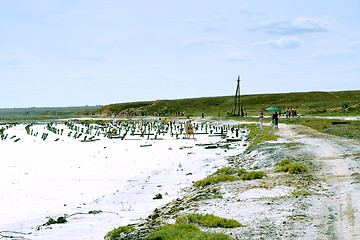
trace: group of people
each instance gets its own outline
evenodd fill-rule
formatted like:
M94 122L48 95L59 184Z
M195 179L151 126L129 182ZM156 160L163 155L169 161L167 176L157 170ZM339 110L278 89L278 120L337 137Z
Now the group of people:
M163 132L164 130L164 128L167 123L167 118L159 118L158 123L159 130Z
M274 129L278 129L279 116L281 115L281 110L279 113L275 111L276 112L273 112L271 120L271 124L273 128ZM297 116L297 112L295 108L290 109L288 106L284 112L285 117L287 118L291 117L295 117ZM263 112L260 112L259 119L260 125L260 129L263 130L264 114Z
M289 118L291 115L291 117L295 117L297 116L297 112L295 108L291 108L291 110L288 106L284 112L284 116L285 114L286 118Z
M272 117L271 124L273 127L273 129L277 129L278 128L278 124L279 114L277 112L273 112ZM262 112L260 112L259 119L260 125L260 129L263 130L264 117L264 113Z

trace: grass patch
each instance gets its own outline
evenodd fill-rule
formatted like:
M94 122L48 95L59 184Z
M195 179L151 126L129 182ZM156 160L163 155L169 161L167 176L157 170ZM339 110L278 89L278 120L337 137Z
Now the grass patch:
M241 180L247 180L260 179L264 177L265 175L266 177L266 173L262 171L250 171L252 172L247 172L243 173L240 177Z
M343 137L349 139L360 139L360 121L342 121L331 119L324 119L304 118L299 118L295 119L288 119L283 121L286 123L295 124L299 124L307 126L316 130L320 132L338 136ZM336 122L346 122L346 124L336 124Z
M255 124L250 124L246 127L250 129L250 131L247 138L249 138L247 139L253 142L247 147L246 151L247 151L252 148L258 144L262 142L267 141L277 140L278 136L272 133L271 128L272 127L264 126L264 130L262 130Z
M292 174L297 174L309 171L306 165L302 163L292 162L294 163L290 163L283 165L281 165L277 168L276 168L274 172L288 172Z
M111 231L106 234L104 238L106 240L115 240L119 238L122 232L123 233L127 233L131 232L135 230L135 228L131 226L120 226L117 228L115 228Z
M234 168L230 167L224 167L222 168L217 170L214 174L215 175L222 175L220 174L231 175L236 174L237 172Z
M216 176L209 176L202 180L200 180L194 183L194 186L197 187L201 186L202 187L212 184L215 184L221 182L233 181L237 181L241 179L239 178L234 176L223 174Z
M233 240L233 238L225 234L221 233L216 233L202 232L199 227L198 227L193 224L183 223L178 223L180 224L166 225L162 226L157 229L159 230L148 235L148 239L155 240L186 240L190 239L195 240Z
M192 223L197 224L201 226L208 227L216 227L229 228L233 228L242 226L239 222L233 219L228 219L219 217L212 214L204 214L206 215L200 214L191 214L184 216L177 219L176 222L177 224L186 223Z
M288 165L292 163L292 161L288 159L286 159L281 161L277 163L276 162L276 166L284 166Z

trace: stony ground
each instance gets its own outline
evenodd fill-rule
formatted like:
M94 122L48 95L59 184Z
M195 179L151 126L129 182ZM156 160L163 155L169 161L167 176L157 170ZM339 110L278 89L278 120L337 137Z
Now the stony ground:
M262 143L242 154L228 159L229 165L236 168L244 168L248 171L255 170L265 171L268 175L263 179L222 183L199 188L192 187L184 190L184 196L158 209L143 222L136 225L140 230L133 235L124 235L122 239L142 239L159 224L173 223L177 217L190 213L209 213L219 216L238 220L244 226L233 229L202 229L206 231L224 232L236 239L360 239L360 169L360 142L320 133L303 126L280 125L280 129L275 132L281 137L276 141ZM309 170L307 173L296 174L282 173L274 173L276 163L288 159L306 164Z

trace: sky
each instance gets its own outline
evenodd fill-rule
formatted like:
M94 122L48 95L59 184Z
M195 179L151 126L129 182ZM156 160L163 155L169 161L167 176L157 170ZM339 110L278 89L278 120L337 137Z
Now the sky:
M237 77L241 76L241 94L258 94L294 92L360 90L360 0L339 1L281 0L255 0L251 1L233 0L184 0L180 1L152 0L0 0L0 108L102 105L124 102L235 95Z

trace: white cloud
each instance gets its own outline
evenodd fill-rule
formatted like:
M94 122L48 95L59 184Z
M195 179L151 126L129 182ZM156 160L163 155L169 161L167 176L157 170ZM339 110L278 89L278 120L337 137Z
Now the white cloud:
M189 20L185 22L187 23L186 24L197 29L198 30L205 32L214 32L221 31L224 30L220 27L214 24L207 23L203 23L198 21L193 20Z
M252 57L249 53L238 51L240 52L234 52L227 55L226 58L229 61L249 61L253 58Z
M29 55L0 55L0 63L2 63L9 66L16 66L20 64L27 59L31 58L30 57Z
M354 42L349 45L350 48L353 49L360 49L360 41L356 41L358 42Z
M237 6L235 11L241 16L249 18L255 18L253 17L263 16L265 15L264 12L253 10L245 6Z
M257 42L254 43L253 46L258 46L271 48L280 49L289 49L300 48L301 46L301 41L297 37L289 36L286 36L282 37L278 40L273 40L271 39L267 41Z
M292 35L308 33L321 32L325 32L330 30L330 24L328 20L322 19L309 18L301 17L302 18L297 18L293 20L281 20L275 19L257 23L250 28L250 30L261 31L272 34L279 34Z
M107 60L107 58L105 56L101 55L90 55L88 56L84 56L80 58L83 60L93 62L106 62Z
M110 37L105 37L96 39L96 42L99 43L103 44L110 43L117 43L121 41L121 38L116 36L108 36Z
M229 44L231 41L229 39L221 38L200 38L202 39L197 39L189 41L185 44L188 46L204 46L210 44Z
M355 57L355 55L353 52L346 50L329 50L327 51L319 51L312 55L316 59L351 59Z

